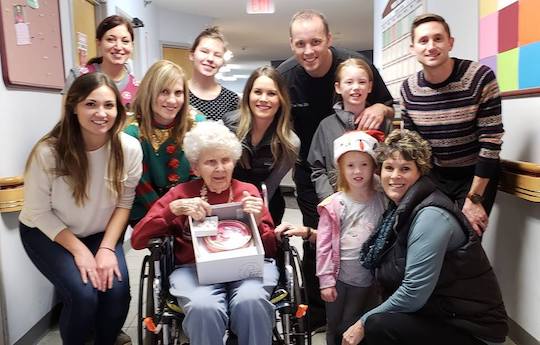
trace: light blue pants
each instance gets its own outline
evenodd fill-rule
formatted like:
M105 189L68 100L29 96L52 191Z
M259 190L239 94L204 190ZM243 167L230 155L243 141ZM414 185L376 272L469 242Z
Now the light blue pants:
M199 285L195 265L188 265L177 268L170 276L170 293L178 299L179 304L185 312L185 318L182 326L185 333L192 345L222 345L227 326L237 336L239 345L270 345L272 340L272 332L274 321L274 306L269 300L270 294L278 280L278 272L274 262L265 261L264 266L263 278L251 278L233 282L207 285Z

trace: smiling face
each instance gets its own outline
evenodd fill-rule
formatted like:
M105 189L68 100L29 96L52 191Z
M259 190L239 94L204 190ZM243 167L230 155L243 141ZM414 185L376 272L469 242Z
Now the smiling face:
M329 71L332 61L332 55L329 49L332 43L332 38L331 34L326 32L323 21L319 17L314 17L310 19L300 19L292 23L291 28L290 46L295 57L298 62L311 77L322 77Z
M450 58L449 54L453 47L454 39L450 36L441 23L434 21L419 24L414 30L414 38L411 47L411 51L422 65L424 69L435 69L450 62Z
M257 78L254 82L249 95L249 106L254 120L263 120L272 121L276 113L280 106L279 93L278 89L274 81L267 76L264 75Z
M172 123L184 104L184 85L182 79L179 79L171 86L166 87L159 92L152 105L153 115L153 119L159 124L164 125L168 125Z
M381 173L381 180L382 186L388 198L398 204L411 186L415 184L416 182L422 175L414 160L405 160L402 154L396 151L389 156L382 164Z
M123 65L130 58L133 48L133 42L130 33L125 25L119 25L107 31L100 40L97 40L97 44L103 58L104 63L108 63L118 65Z
M349 65L340 70L339 81L335 82L335 89L336 93L342 96L344 106L346 111L350 108L356 108L359 106L364 106L367 98L372 89L372 82L370 79L369 75L365 70L353 65Z
M375 171L375 163L372 157L368 153L357 151L348 151L339 158L339 165L340 173L346 182L348 187L347 190L359 191L360 190L371 189L373 186L373 175Z
M85 142L86 147L90 150L100 148L109 138L108 132L113 126L117 117L116 98L115 94L112 89L105 85L102 85L94 90L84 99L75 106L75 113L78 119L80 125L82 136Z
M232 174L234 169L235 163L231 153L227 150L223 149L206 149L201 152L196 163L192 166L195 174L203 179L209 190L215 193L220 193L229 188L232 178Z
M193 72L208 77L213 77L224 64L225 44L219 39L206 37L201 39L199 44L190 55L190 59L193 64Z

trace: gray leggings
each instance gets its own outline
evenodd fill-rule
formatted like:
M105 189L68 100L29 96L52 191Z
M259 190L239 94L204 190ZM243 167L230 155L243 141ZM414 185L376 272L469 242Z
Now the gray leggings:
M341 344L342 333L348 329L353 324L359 320L368 307L376 303L370 299L375 299L372 287L358 287L341 282L337 279L336 283L337 297L335 301L330 303L326 303L327 328L326 335L326 339L327 345L337 345Z

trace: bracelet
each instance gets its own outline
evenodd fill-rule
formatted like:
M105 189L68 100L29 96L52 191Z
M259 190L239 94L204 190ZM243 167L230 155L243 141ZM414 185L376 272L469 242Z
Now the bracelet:
M307 228L307 232L306 237L302 238L305 240L309 241L310 238L312 234L312 230L311 227L305 227Z
M105 249L110 251L116 254L116 253L115 249L109 248L110 247L101 246L97 249L99 250L100 249Z

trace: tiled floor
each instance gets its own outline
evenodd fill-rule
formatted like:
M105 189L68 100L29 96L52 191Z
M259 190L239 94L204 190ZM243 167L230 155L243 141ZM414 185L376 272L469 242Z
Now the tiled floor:
M129 272L132 298L129 313L124 326L124 331L131 336L134 345L136 344L137 334L137 326L136 322L137 318L137 306L140 270L142 259L146 253L146 250L135 250L131 249L125 254ZM37 345L60 345L61 341L58 329L52 329ZM298 209L287 208L283 219L294 224L301 224L301 215ZM324 345L325 341L324 334L316 334L312 341L313 345ZM297 243L292 242L297 248L302 249L301 240L297 239ZM516 345L509 340L504 345Z

